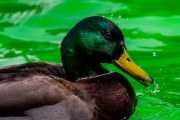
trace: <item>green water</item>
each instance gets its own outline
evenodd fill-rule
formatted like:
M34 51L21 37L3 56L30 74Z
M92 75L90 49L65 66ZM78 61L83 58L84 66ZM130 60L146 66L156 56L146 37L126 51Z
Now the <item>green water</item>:
M179 0L125 0L119 1L121 0L91 0L83 2L79 0L6 0L0 0L0 66L3 66L33 61L47 61L61 63L59 51L60 43L67 32L79 21L87 16L98 15L107 17L116 23L121 28L125 35L126 45L130 55L134 61L148 72L154 79L159 87L159 92L153 93L138 83L132 78L126 75L125 75L130 81L135 89L139 100L135 113L131 116L130 120L180 120L180 62L180 10L179 6L180 4ZM108 69L121 72L111 65L107 64L102 64Z

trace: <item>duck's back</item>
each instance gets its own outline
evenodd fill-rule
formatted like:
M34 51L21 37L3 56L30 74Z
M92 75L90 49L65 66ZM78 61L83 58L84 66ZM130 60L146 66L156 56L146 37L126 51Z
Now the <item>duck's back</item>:
M108 120L115 120L123 117L124 116L128 118L134 110L136 100L134 99L135 95L134 91L132 87L128 81L123 76L116 73L109 73L93 77L80 80L74 83L65 80L65 74L62 66L54 64L48 63L43 63L29 63L21 65L8 67L0 69L0 120L50 120L48 119L57 120L101 120L101 118Z
M56 104L51 105L47 105L31 109L28 110L23 112L23 114L16 116L18 115L6 116L0 116L0 120L95 120L91 118L94 116L93 115L93 112L88 108L92 106L90 104L86 104L78 98L76 96L72 96L66 100L63 101Z
M16 65L14 65L6 67L0 68L0 84L4 82L12 81L16 80L17 76L19 81L19 78L23 78L22 79L30 75L35 74L49 75L56 76L61 78L65 78L65 74L63 66L64 65L58 64L47 62L30 62L32 63L27 63Z
M77 89L74 84L64 79L65 75L62 65L55 64L42 62L37 62L33 63L27 63L25 64L12 66L0 69L0 120L32 120L36 119L41 120L73 120L88 120L92 119L93 106L93 102L89 101L87 105L83 99L79 98L76 91L80 91L84 95L85 95L82 91Z

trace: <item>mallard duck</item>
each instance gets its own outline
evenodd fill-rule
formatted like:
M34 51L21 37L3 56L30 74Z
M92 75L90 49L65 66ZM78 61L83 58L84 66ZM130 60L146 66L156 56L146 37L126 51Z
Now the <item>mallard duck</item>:
M113 120L128 119L130 115L134 112L137 101L135 93L131 85L125 77L119 73L109 71L102 67L101 63L111 63L129 74L142 84L147 86L145 81L153 83L153 79L143 70L135 64L128 54L124 42L124 37L122 32L116 24L106 18L98 16L93 16L85 19L76 24L67 34L64 38L61 44L61 56L63 65L45 62L34 62L0 68L0 119L12 119L12 120L16 119L21 120L21 119L46 120Z

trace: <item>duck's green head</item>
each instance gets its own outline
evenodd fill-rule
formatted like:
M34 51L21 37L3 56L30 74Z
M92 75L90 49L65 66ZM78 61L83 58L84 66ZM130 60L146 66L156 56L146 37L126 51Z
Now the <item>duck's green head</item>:
M91 17L89 17L81 21L75 25L65 37L61 44L61 51L62 61L68 78L72 81L76 80L83 77L95 76L101 74L108 72L108 71L103 68L100 63L112 63L121 69L122 69L127 72L134 77L141 83L145 85L146 85L144 81L145 80L150 82L154 82L153 81L149 75L144 71L136 65L134 63L129 56L126 51L126 48L124 42L124 38L123 34L116 24L109 20L103 17L95 16Z

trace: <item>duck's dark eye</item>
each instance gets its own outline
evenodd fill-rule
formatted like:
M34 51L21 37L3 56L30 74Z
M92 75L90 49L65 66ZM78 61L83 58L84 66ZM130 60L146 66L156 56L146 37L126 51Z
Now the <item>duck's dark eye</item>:
M110 32L104 32L104 37L108 39L114 38L113 37L111 32Z

